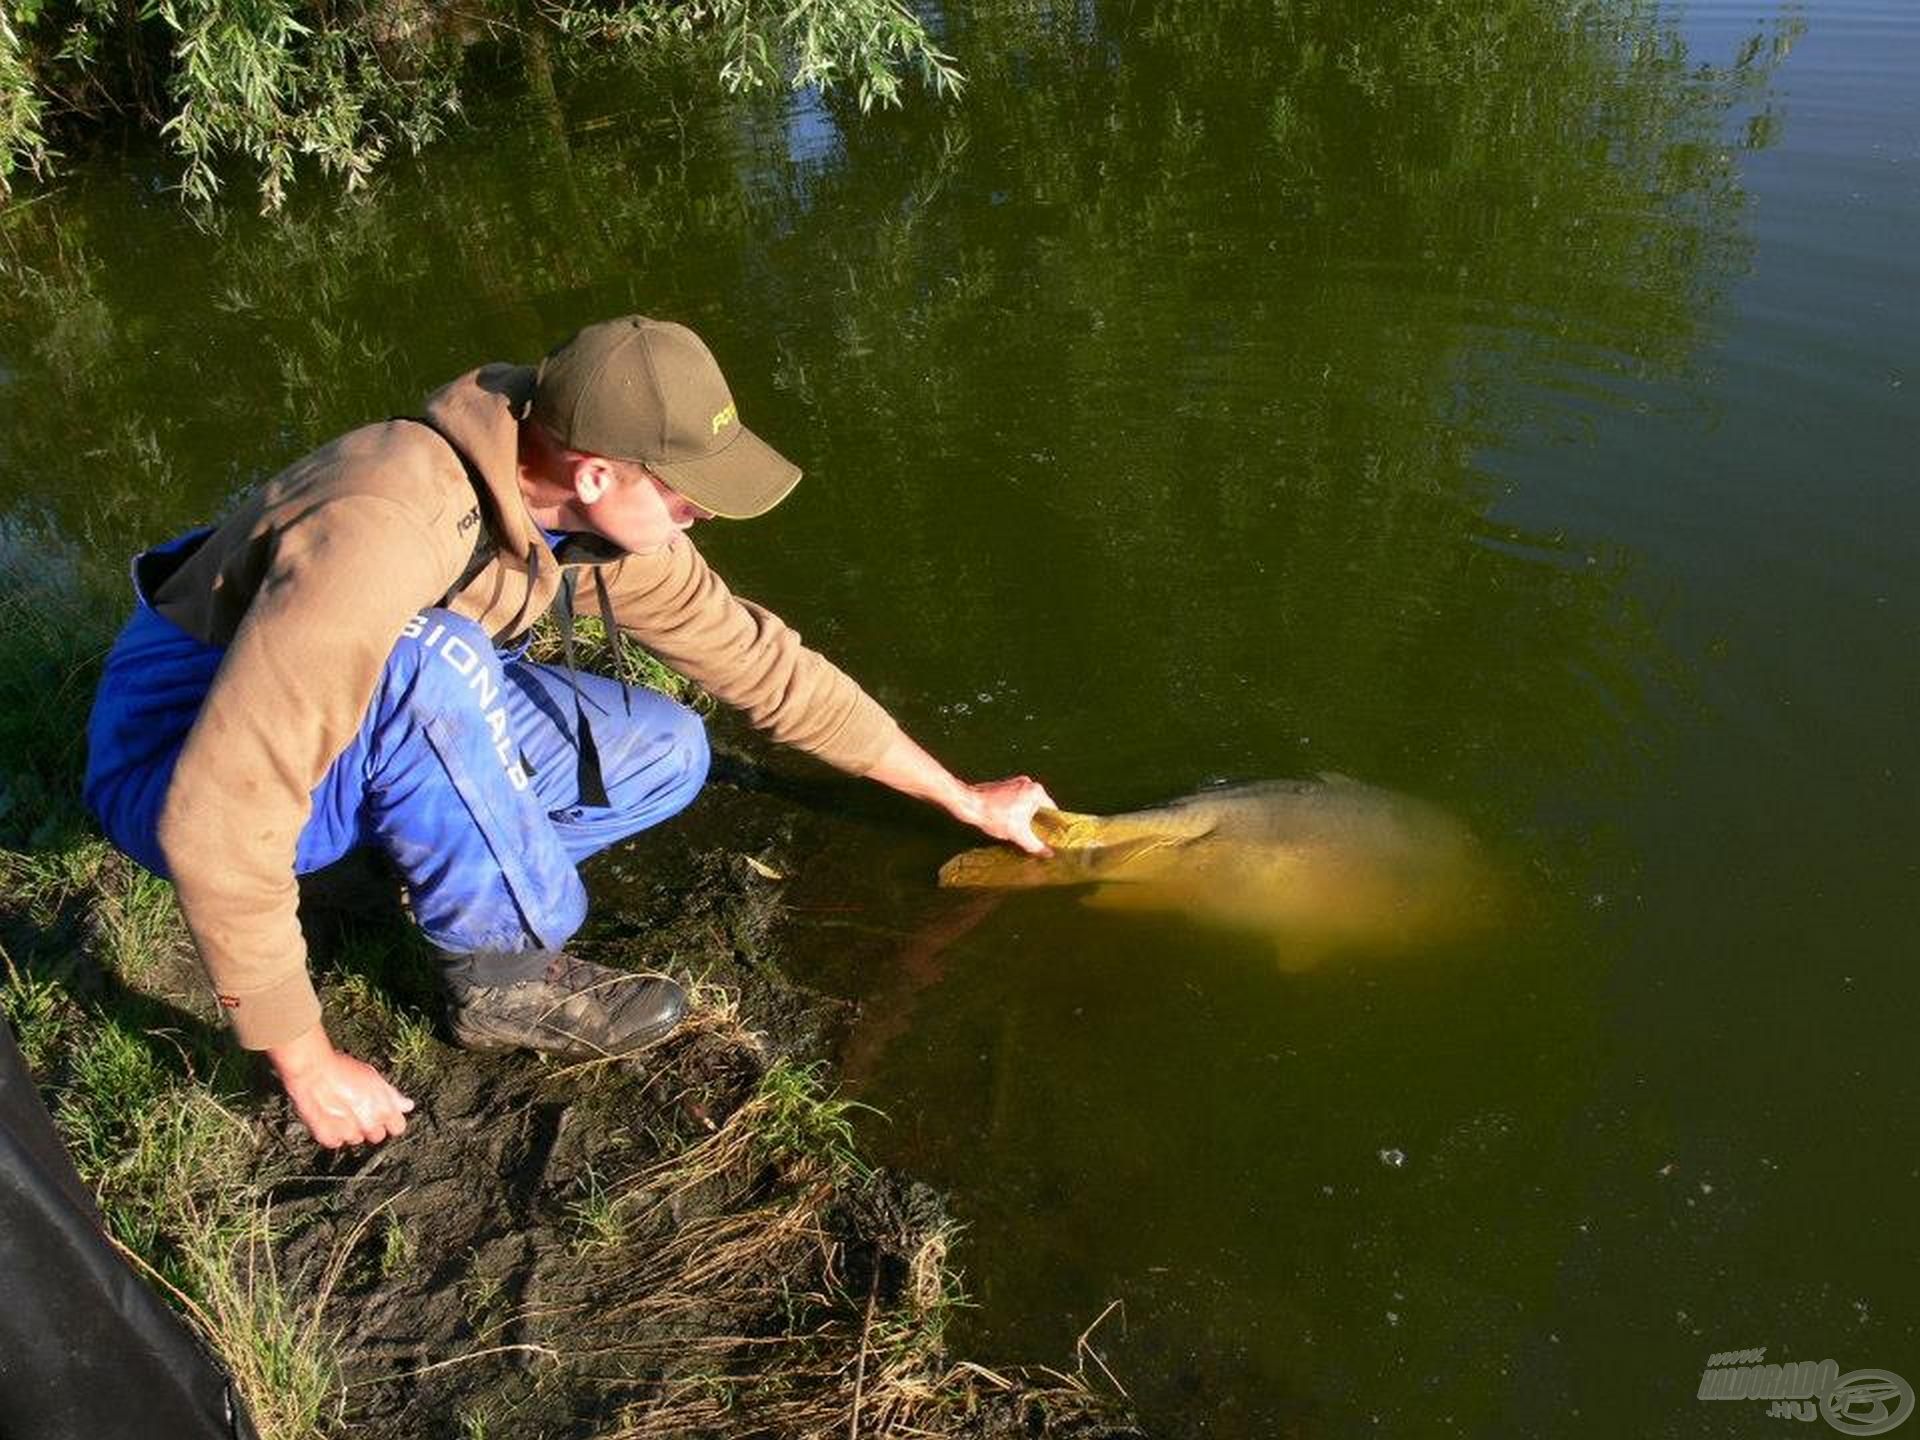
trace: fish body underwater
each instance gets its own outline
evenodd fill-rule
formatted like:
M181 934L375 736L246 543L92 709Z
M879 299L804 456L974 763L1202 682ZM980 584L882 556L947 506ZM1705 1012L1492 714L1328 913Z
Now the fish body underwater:
M1055 852L1052 857L1033 857L1003 845L966 851L943 865L938 882L945 888L992 889L1086 886L1086 903L1098 908L1181 913L1199 921L1266 935L1285 967L1306 969L1333 951L1400 951L1471 931L1491 922L1497 908L1494 881L1481 849L1464 825L1427 802L1335 775L1313 779L1272 781L1208 790L1147 810L1107 817L1043 810L1035 816L1035 831Z

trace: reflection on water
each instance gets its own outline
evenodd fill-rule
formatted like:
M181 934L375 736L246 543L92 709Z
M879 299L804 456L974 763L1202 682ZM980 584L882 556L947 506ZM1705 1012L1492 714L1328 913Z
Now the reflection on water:
M1192 921L1193 894L1146 914L1088 911L1071 891L975 896L931 883L963 836L850 813L799 867L790 935L812 977L864 1002L848 1067L891 1119L870 1141L953 1189L979 1308L959 1340L991 1357L1058 1356L1117 1297L1097 1339L1160 1434L1737 1433L1745 1418L1691 1399L1703 1353L1784 1338L1897 1368L1915 1269L1874 1245L1895 1202L1831 1186L1865 1149L1912 1135L1896 1020L1920 1002L1898 946L1911 932L1910 661L1913 640L1911 298L1911 14L1847 5L1671 12L1640 4L1305 0L1057 5L949 4L944 41L972 77L961 103L860 120L829 104L749 106L674 70L553 76L539 54L503 57L528 83L455 141L348 204L310 190L300 214L194 231L134 155L0 220L0 501L11 536L60 535L118 589L123 555L191 522L331 433L413 408L423 391L483 359L531 359L581 322L637 308L687 319L712 340L750 423L810 472L775 517L702 536L728 579L791 618L969 776L1032 771L1075 811L1116 813L1222 780L1340 770L1431 800L1483 838L1519 879L1499 930L1427 937L1391 968L1341 953L1285 974L1264 940ZM1859 1032L1842 1045L1805 1014L1810 993L1849 1011ZM1785 201L1752 205L1755 175Z

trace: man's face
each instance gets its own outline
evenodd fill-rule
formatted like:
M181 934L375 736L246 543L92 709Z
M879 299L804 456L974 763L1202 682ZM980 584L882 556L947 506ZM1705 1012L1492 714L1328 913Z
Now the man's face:
M584 510L597 533L630 553L647 554L660 552L697 521L712 515L638 465L622 465L591 501L582 496Z

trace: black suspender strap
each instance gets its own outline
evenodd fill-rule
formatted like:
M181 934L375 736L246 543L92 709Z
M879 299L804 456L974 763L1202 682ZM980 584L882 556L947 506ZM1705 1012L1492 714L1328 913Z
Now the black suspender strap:
M562 614L560 624L563 653L576 711L577 748L577 778L580 804L608 808L610 803L606 790L597 746L584 710L582 695L577 682L577 672L573 646L575 613L573 580L563 575L560 588Z
M620 682L625 713L631 719L631 686L627 679L625 662L624 635L617 623L603 567L596 565L593 571L597 597L608 644L615 678Z

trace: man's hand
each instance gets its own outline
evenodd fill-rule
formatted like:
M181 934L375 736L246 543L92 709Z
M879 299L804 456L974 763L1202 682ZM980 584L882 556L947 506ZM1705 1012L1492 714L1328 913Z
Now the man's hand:
M1034 855L1051 855L1051 851L1033 831L1032 818L1037 809L1057 807L1045 788L1026 775L975 785L962 782L903 732L897 732L869 772L869 777L902 793L939 804L961 822L977 827L992 838L1007 841Z
M1030 777L1022 775L1007 779L964 786L967 798L955 814L993 838L1010 842L1031 854L1045 856L1053 853L1034 832L1032 822L1036 810L1059 808L1044 787Z
M349 1144L376 1143L405 1132L405 1114L414 1109L414 1102L394 1088L375 1068L333 1047L322 1025L317 1025L301 1037L266 1051L298 1115L318 1145L331 1149Z

